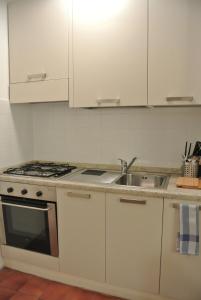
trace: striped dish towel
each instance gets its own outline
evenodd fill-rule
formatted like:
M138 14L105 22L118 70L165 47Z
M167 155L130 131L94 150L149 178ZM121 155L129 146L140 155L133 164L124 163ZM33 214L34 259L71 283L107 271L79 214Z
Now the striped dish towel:
M185 255L199 255L199 206L195 205L180 204L180 221L179 219L180 227L180 232L178 233L177 240L177 251L182 254Z

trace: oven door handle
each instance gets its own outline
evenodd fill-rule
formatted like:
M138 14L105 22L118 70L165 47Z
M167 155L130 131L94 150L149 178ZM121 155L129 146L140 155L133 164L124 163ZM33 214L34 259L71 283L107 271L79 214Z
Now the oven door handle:
M13 207L24 208L33 210L42 211L48 211L52 209L51 207L47 208L39 208L30 206L26 206L22 205L14 204L2 202L0 202L0 205L9 206Z

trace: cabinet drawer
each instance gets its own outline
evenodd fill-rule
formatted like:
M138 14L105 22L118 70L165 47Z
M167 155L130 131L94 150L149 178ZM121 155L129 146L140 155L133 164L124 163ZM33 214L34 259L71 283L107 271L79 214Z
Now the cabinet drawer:
M68 79L59 79L61 80L35 81L37 82L22 83L10 84L10 102L12 103L43 102L47 102L64 101L68 100Z

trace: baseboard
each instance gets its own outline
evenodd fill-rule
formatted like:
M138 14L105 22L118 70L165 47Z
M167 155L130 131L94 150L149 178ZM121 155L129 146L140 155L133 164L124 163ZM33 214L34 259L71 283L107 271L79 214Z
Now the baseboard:
M40 268L35 266L10 259L5 258L4 261L5 266L16 270L35 275L40 277L78 287L89 290L98 292L109 295L120 297L125 299L134 300L170 300L172 299L162 297L158 295L153 295L145 293L138 292L133 290L130 290L109 285L105 283L106 284L96 282L89 280L72 276L66 274L45 269Z
M8 259L8 260L12 260L19 263L21 262L27 265L37 266L41 268L53 271L59 271L59 258L48 255L43 254L32 251L26 251L26 250L13 247L6 245L2 245L1 247L1 251L3 259L3 260Z

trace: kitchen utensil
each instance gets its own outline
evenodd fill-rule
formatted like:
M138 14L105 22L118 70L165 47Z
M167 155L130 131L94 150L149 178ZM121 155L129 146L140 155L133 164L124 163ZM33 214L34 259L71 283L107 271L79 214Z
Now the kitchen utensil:
M190 143L188 152L188 156L186 157L190 157L191 149L192 143Z
M188 145L188 141L186 141L185 146L184 154L182 155L183 161L185 161L191 157L191 151L192 143L189 144L189 147Z
M198 161L193 159L194 160L186 160L184 163L184 177L191 177L195 178L198 177L198 168L199 166Z
M186 140L185 149L184 155L186 158L187 154L187 150L188 142Z
M201 142L199 141L197 141L195 145L194 151L193 152L193 156L201 156Z

